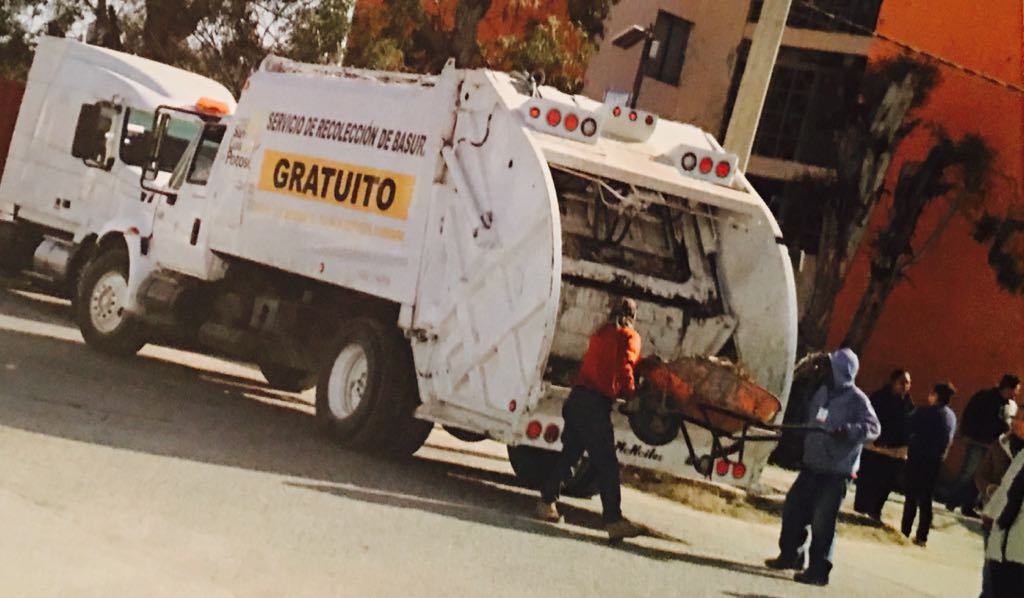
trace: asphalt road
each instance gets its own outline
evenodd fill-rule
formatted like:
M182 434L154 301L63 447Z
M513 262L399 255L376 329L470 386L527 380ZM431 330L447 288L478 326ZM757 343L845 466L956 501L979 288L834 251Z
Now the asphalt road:
M253 368L180 351L148 346L138 358L117 360L89 350L69 320L67 305L0 279L0 585L3 595L24 596L671 596L754 598L801 596L976 596L978 551L948 562L916 549L841 539L831 587L808 589L758 565L774 552L778 526L752 524L703 513L628 489L623 498L627 515L659 531L660 538L643 538L614 547L604 543L597 500L569 501L566 524L547 525L528 518L535 495L515 484L501 447L492 443L464 444L437 430L413 460L396 463L340 450L317 431L310 398L270 390Z

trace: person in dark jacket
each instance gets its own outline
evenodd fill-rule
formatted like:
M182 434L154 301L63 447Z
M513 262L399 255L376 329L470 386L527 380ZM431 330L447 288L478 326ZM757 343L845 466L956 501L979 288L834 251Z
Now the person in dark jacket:
M975 473L974 480L980 499L980 506L985 507L995 493L1009 468L1012 461L1024 448L1024 410L1019 410L1011 421L1011 431L1003 434L989 448ZM981 598L991 598L995 595L992 588L990 563L986 560L982 573L982 589ZM982 514L983 538L987 541L993 523L992 519Z
M633 299L623 298L612 310L608 321L592 335L580 369L577 381L563 407L564 427L561 438L563 447L555 467L541 487L541 497L535 508L535 515L542 520L556 522L562 519L556 507L562 481L586 451L597 475L606 530L612 542L640 535L644 530L622 517L619 471L611 413L616 399L631 397L635 392L634 370L640 358L641 338L634 328L637 306Z
M860 360L851 349L842 349L829 355L832 372L825 384L814 395L808 405L807 422L820 427L821 431L808 432L805 438L801 471L787 494L783 508L778 557L765 561L767 567L778 570L798 570L793 580L803 583L823 586L828 584L832 563L836 524L840 507L846 494L849 480L858 467L863 443L876 439L880 432L880 424L868 398L854 383ZM809 549L805 549L809 526L811 540ZM807 571L802 570L809 555Z
M1024 517L1019 516L1024 501L1024 451L1013 459L1001 483L984 509L985 517L994 521L986 542L986 569L990 574L989 596L996 598L1020 598L1024 585Z
M1020 378L1011 374L1005 374L997 387L978 392L969 401L962 415L960 433L966 442L964 455L960 471L952 485L947 497L946 507L952 511L960 507L964 515L973 517L977 515L974 509L977 498L977 490L973 481L973 475L989 447L1002 434L1008 430L1008 421L1017 411L1016 399L1020 386Z
M928 398L928 406L918 408L908 417L907 428L909 438L905 498L901 529L904 536L910 537L918 509L921 514L914 543L920 546L926 545L932 521L932 499L935 486L941 467L952 441L956 427L956 417L948 405L956 390L950 383L935 384L933 391Z
M906 418L913 409L913 403L909 393L911 386L910 372L900 369L892 372L887 385L870 396L870 400L881 425L881 433L875 441L865 445L856 482L857 490L854 505L856 511L877 520L881 519L882 509L894 487L905 463L907 447Z

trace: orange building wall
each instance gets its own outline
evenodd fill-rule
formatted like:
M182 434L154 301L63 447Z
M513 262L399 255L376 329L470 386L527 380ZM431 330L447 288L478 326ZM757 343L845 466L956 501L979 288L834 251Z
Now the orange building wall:
M917 400L922 400L935 380L950 379L960 388L953 407L960 413L965 401L978 389L994 385L1005 370L1024 376L1024 298L1014 297L999 288L987 260L987 249L971 239L971 224L958 217L923 260L909 271L909 279L895 289L863 354L861 382L868 390L878 387L892 368L906 367L914 374ZM892 0L885 2L877 30L927 51L1018 85L1024 80L1022 48L1024 17L1021 0L990 0L981 5L971 0L931 0L927 3ZM1013 187L1024 193L1024 97L949 68L941 67L942 81L918 115L943 126L954 136L975 132L983 136L996 153L996 170L1009 179L997 185L998 192L986 199L990 211L1005 214L1008 205L1024 212L1024 195L1011 200ZM838 299L830 337L831 346L842 341L867 280L867 260L863 252L855 262L844 289ZM918 138L908 140L889 175L896 173L901 158L924 155L928 144ZM936 209L926 215L918 232L931 230L939 216ZM874 58L893 52L893 45L878 41Z

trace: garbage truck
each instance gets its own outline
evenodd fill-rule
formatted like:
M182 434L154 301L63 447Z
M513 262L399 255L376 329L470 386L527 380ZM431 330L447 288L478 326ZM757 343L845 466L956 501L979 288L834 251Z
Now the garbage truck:
M139 183L144 159L149 156L154 112L161 105L192 107L206 111L214 121L232 112L236 101L221 83L186 71L143 58L62 38L43 37L38 44L18 113L0 185L0 271L12 274L26 271L58 291L72 293L79 274L99 244L139 222L151 220L155 206L153 195L140 192ZM177 119L168 130L157 167L161 179L167 178L199 128L193 123Z
M137 182L142 196L155 196L153 214L119 230L91 256L80 277L73 307L86 343L113 355L130 355L167 329L188 336L193 346L257 364L271 387L315 394L316 418L343 446L379 454L408 455L419 449L436 423L463 439L504 442L516 475L533 485L549 471L560 447L561 410L592 331L604 321L615 298L634 298L645 356L716 356L738 365L751 380L784 400L791 382L796 342L796 298L792 269L775 219L729 155L709 133L632 106L616 93L600 101L543 86L528 76L447 66L435 76L305 64L270 55L249 78L231 115L222 119L176 104L155 109L150 150ZM694 455L710 451L710 435L645 442L622 413L612 413L621 463L695 477ZM719 475L721 481L746 487L756 482L771 447L759 445L743 452L743 464ZM168 177L160 177L162 147L172 139L176 120L199 128ZM589 484L583 462L566 484L582 489Z

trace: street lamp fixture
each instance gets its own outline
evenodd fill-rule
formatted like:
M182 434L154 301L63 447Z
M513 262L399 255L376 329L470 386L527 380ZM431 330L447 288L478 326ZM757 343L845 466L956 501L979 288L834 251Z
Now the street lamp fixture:
M650 55L657 52L657 42L654 38L653 26L644 27L634 24L612 38L612 42L616 47L627 50L633 47L642 41L644 45L639 60L630 99L630 108L636 108L643 78L645 64Z

